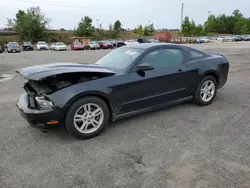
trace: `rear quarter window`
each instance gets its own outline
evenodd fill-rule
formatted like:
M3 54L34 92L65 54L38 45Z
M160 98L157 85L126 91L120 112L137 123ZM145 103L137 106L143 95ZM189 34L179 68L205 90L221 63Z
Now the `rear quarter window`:
M191 59L198 59L204 57L204 54L201 52L194 50L190 50L190 55Z

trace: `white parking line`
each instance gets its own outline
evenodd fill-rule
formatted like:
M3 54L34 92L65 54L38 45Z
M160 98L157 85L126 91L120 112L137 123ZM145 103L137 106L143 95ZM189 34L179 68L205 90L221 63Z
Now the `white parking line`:
M0 82L4 82L9 80L13 78L15 75L3 74L5 75L0 75Z

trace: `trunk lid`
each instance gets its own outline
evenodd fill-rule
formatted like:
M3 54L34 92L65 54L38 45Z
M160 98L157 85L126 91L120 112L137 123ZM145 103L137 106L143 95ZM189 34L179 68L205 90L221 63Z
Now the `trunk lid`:
M224 57L224 55L220 53L216 52L207 52L212 55L220 56Z

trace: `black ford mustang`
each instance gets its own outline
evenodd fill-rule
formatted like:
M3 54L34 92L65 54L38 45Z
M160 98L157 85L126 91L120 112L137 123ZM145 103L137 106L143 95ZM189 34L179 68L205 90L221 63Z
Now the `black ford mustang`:
M32 125L38 127L48 127L56 124L63 123L70 134L79 138L84 139L96 136L108 125L109 121L114 121L118 119L130 116L187 100L193 99L196 104L204 106L209 104L214 100L218 88L222 87L226 83L229 69L229 61L221 54L210 53L179 45L163 44L139 44L120 48L109 53L94 64L85 64L63 63L40 65L22 69L17 72L27 79L27 83L24 84L25 94L21 95L17 103L17 106L22 116Z

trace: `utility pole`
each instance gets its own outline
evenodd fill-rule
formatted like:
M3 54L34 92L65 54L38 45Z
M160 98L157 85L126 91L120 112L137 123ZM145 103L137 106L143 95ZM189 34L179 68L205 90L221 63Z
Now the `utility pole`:
M99 24L99 19L96 19L97 25L96 29L97 28L98 30L99 27L98 22Z
M211 13L211 11L208 11L208 17L210 17Z
M182 30L183 18L184 4L185 3L182 3L181 12L181 29L180 30L182 34ZM182 41L182 35L181 33L180 42L181 44Z
M182 3L181 12L181 30L182 28L183 18L184 4L185 3Z

